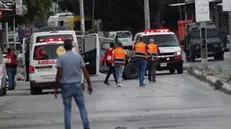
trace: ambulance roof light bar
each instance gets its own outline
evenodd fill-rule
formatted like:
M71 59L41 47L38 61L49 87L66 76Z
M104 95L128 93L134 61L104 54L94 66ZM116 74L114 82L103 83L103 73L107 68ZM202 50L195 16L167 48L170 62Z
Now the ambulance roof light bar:
M151 33L164 32L170 32L170 30L168 29L151 29L149 30L145 30L144 33Z

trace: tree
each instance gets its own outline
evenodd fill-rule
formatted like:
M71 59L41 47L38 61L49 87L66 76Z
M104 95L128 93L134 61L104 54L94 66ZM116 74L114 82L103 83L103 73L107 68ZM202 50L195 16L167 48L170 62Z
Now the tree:
M131 32L132 31L139 31L144 29L144 15L143 0L100 0L100 2L95 0L95 18L98 18L102 20L104 27L104 31L115 30L119 30L132 28ZM174 14L175 16L174 12L178 12L173 9L172 12L165 12L164 8L167 7L169 2L173 2L175 0L150 0L150 8L151 24L157 23L161 24L162 21L166 21L168 19L167 14L169 15ZM79 15L79 0L62 0L64 1L58 3L61 9L70 11L76 14L77 15ZM85 15L92 16L93 8L93 0L84 0ZM173 19L170 20L173 21Z
M19 16L18 23L23 22L29 23L35 21L39 21L43 23L44 23L45 20L46 22L47 16L46 18L48 11L49 13L50 8L52 4L52 0L24 0L23 3L27 8L27 12L24 16L20 17Z

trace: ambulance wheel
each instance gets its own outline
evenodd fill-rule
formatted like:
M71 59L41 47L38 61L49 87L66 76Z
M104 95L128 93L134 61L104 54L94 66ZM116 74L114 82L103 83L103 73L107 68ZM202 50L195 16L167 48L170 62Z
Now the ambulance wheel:
M124 73L124 79L137 79L138 77L138 71L137 67L135 63L129 63L125 66Z
M171 74L174 74L175 73L175 69L171 69L169 70Z
M177 72L178 74L182 74L183 72L183 66L182 66L178 68L177 67Z
M31 91L31 95L35 95L40 94L42 93L42 89L40 88L31 87L30 90Z

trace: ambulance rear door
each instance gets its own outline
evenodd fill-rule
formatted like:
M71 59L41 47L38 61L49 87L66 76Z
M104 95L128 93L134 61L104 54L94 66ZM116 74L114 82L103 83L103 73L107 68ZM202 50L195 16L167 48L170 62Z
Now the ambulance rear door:
M108 71L108 67L102 63L105 52L110 48L110 43L114 43L115 45L115 40L111 38L101 37L99 37L100 49L100 72L102 73L106 73Z
M100 51L99 38L98 34L94 33L96 34L92 34L86 35L79 41L79 52L83 57L84 60L86 64L86 67L90 75L99 75L100 71L99 69L100 67Z

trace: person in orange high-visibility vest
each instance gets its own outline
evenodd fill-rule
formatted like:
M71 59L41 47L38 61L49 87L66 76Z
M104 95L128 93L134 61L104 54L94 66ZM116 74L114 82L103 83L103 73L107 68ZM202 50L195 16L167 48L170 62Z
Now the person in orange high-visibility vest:
M154 39L150 39L150 43L146 46L148 46L148 52L152 54L148 55L147 59L148 61L148 80L151 82L156 82L156 61L158 58L158 54L159 52L157 44L154 43Z
M117 46L116 50L115 48L112 55L114 61L114 65L116 73L117 84L119 88L120 87L121 87L122 76L123 74L125 62L125 59L127 54L125 50L124 51L123 46L121 42L120 41L117 45Z
M147 49L148 49L146 44L143 42L143 38L140 38L139 42L134 45L132 56L135 52L135 57L138 70L139 75L139 79L140 87L147 86L144 83L145 72L147 67L147 62L146 57L147 59L147 52L148 54Z

